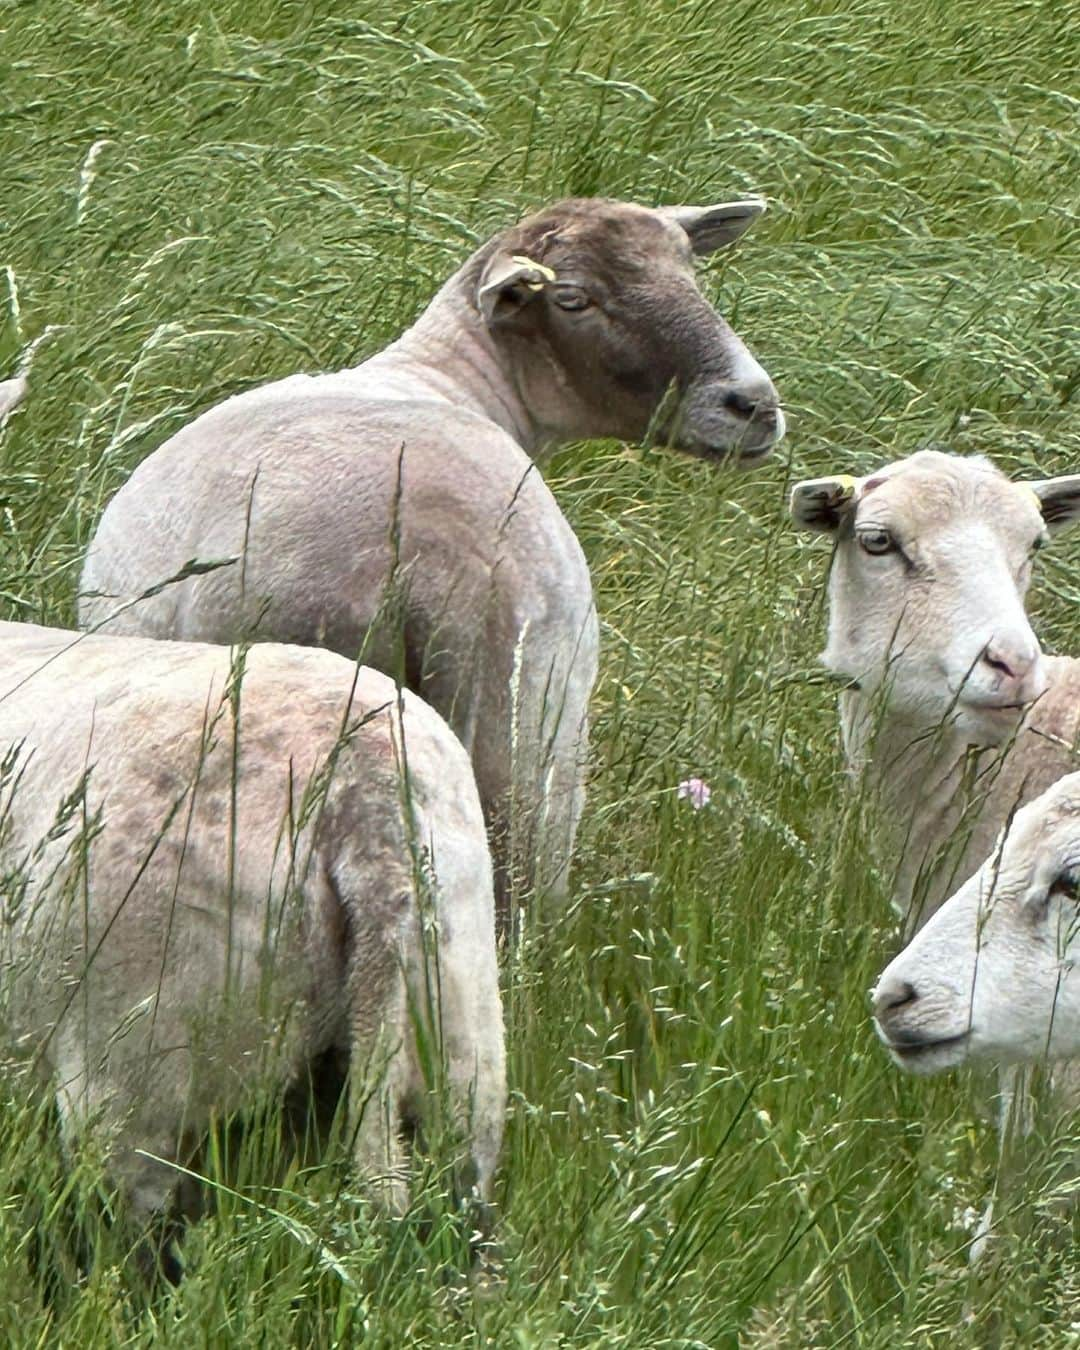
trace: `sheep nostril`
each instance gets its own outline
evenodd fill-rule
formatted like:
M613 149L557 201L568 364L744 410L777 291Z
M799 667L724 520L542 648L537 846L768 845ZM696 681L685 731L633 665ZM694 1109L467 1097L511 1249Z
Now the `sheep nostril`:
M983 652L983 659L992 669L1001 673L1007 678L1013 678L1015 674L1013 667L1005 660L988 649Z
M723 405L726 410L741 418L749 419L753 416L757 408L757 401L750 398L744 393L736 389L731 389L724 394Z
M875 1015L879 1017L885 1014L894 1012L916 1001L919 996L914 987L906 980L878 989L873 996L874 1010Z

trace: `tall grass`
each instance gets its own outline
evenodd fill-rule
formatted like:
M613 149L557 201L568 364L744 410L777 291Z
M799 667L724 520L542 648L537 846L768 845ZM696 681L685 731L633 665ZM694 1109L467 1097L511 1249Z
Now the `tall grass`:
M1052 1193L1066 1181L1070 1121L1054 1124L1008 1185L999 1262L973 1277L965 1259L971 1219L999 1172L981 1079L901 1080L873 1041L865 993L898 939L888 906L889 860L877 861L838 756L833 692L815 675L827 550L788 531L782 509L789 480L837 467L857 472L934 438L1038 477L1080 464L1076 54L1080 8L1015 0L850 0L801 6L793 0L543 0L528 9L499 0L373 1L358 14L321 3L39 3L1 8L0 377L31 356L31 397L0 438L0 597L6 618L70 622L78 563L102 506L143 456L204 407L271 376L354 363L396 334L477 241L530 206L575 192L697 203L762 191L774 205L754 236L709 267L707 286L778 382L792 429L778 457L749 477L611 443L565 449L548 474L592 564L605 642L594 716L594 770L570 914L526 944L506 974L512 1098L497 1212L504 1282L481 1293L446 1278L447 1241L418 1221L372 1231L339 1178L287 1168L271 1203L223 1188L216 1214L188 1233L184 1285L147 1309L131 1291L102 1215L100 1165L64 1161L47 1105L0 1086L0 1333L8 1343L590 1346L859 1346L1080 1343L1080 1267ZM1049 647L1080 649L1078 544L1065 537L1039 567L1038 626ZM691 772L713 785L712 803L697 813L674 789ZM76 1220L98 1252L88 1271L71 1257Z

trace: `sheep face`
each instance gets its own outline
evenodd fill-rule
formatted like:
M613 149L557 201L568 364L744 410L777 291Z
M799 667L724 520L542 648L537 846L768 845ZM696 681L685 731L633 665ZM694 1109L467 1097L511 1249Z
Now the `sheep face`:
M1080 774L1072 774L1016 814L986 864L938 912L884 971L872 996L878 1033L900 1068L913 1073L932 1074L972 1059L1019 1062L1080 1057L1080 911Z
M729 244L759 216L764 204L753 200L708 207L648 208L596 198L561 202L505 232L481 256L476 302L527 409L550 441L602 436L639 440L649 433L688 453L707 458L735 455L747 461L763 457L784 434L785 424L773 383L739 338L701 294L694 276L693 258Z
M900 718L916 732L950 724L973 745L996 745L1013 735L1026 709L1044 692L1046 682L1040 647L1027 617L1024 603L1036 550L1045 542L1048 530L1073 517L1080 494L1080 478L1070 477L1029 484L1012 483L986 460L924 451L860 480L839 478L814 480L795 486L791 513L802 527L832 533L837 543L829 582L830 606L828 644L822 658L828 669L852 682L891 717Z

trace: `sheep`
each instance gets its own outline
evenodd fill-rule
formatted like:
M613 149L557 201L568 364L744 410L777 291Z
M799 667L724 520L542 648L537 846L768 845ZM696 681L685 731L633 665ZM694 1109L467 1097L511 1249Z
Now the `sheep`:
M985 459L923 450L861 479L831 477L798 483L792 491L791 510L797 526L833 535L835 548L829 580L829 624L824 666L849 686L840 695L842 735L849 766L878 796L886 841L900 858L892 897L910 935L983 860L1009 813L1071 769L1071 747L1080 728L1080 666L1073 659L1043 656L1023 606L1035 553L1049 535L1080 514L1080 475L1014 484Z
M396 675L443 714L471 754L494 850L501 928L530 891L558 900L566 895L567 870L583 799L588 700L597 673L598 633L588 566L577 539L534 465L554 444L586 437L642 438L649 430L692 456L757 462L784 434L784 418L771 380L696 287L692 262L742 235L764 208L759 201L654 209L594 198L559 202L490 239L450 278L408 332L353 370L283 379L232 398L202 415L144 460L109 504L92 539L81 580L80 625L88 629L226 643L241 638L321 645ZM186 563L229 560L235 565L193 571Z
M64 1140L75 1146L92 1130L103 1130L112 1176L132 1218L144 1225L168 1209L178 1175L214 1114L239 1110L261 1090L281 1089L324 1054L346 1056L353 1161L378 1205L397 1213L407 1200L400 1130L430 1103L418 1037L443 1050L448 1108L466 1143L461 1182L482 1209L489 1197L503 1128L505 1074L491 867L484 823L468 756L440 716L389 679L326 651L270 644L241 649L94 635L3 622L0 627L0 862L4 874L0 1022L19 1059L53 1084Z
M895 1063L906 1072L931 1075L973 1060L1015 1064L1080 1059L1080 978L1074 970L1080 956L1080 772L1066 775L1015 814L990 857L936 913L882 973L872 997L877 1030Z
M999 1070L998 1126L1003 1161L1011 1137L1029 1135L1037 1125L1027 1070L1040 1061L1050 1067L1048 1084L1059 1109L1073 1116L1080 1101L1080 984L1074 968L1080 957L1080 772L1065 775L1011 816L986 862L935 913L885 969L871 995L876 1028L894 1063L906 1073L933 1075L966 1063L995 1062ZM969 1251L972 1263L983 1261L992 1241L995 1203L992 1195L977 1225Z

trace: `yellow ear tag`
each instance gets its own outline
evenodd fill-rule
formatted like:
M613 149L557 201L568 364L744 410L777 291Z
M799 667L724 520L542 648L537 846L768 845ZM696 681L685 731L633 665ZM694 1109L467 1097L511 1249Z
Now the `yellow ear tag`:
M1026 483L1017 483L1016 486L1024 490L1025 493L1029 494L1037 510L1042 514L1043 508L1043 504L1042 500L1036 492Z
M836 498L838 503L848 500L853 497L855 493L857 480L853 477L849 475L836 475L834 480L838 485L838 490Z
M511 255L511 260L519 265L527 267L540 273L546 282L554 282L558 279L555 271L545 265L535 261L524 255ZM532 291L540 291L543 286L544 282L527 282L526 284Z

